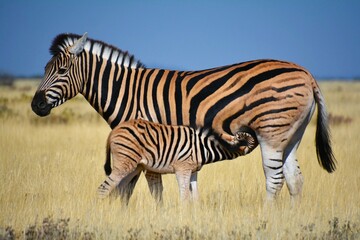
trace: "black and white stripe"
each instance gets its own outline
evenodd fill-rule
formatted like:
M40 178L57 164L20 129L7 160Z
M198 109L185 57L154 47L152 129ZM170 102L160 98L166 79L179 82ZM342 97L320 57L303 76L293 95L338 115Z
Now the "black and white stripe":
M105 197L124 179L129 175L138 170L142 169L161 174L172 173L176 174L179 186L181 197L186 200L190 195L190 179L192 179L191 189L194 197L198 195L196 180L196 174L204 165L227 159L230 160L245 154L244 152L224 141L209 129L206 130L202 128L195 129L185 126L174 126L159 124L139 119L121 123L117 127L113 129L108 138L107 147L107 156L104 168L109 177L98 187L98 193L100 197ZM246 137L252 138L251 133L244 133L238 141L246 141ZM110 154L113 158L113 169L111 169L110 162ZM250 149L254 146L248 145Z
M310 73L302 67L290 62L268 59L250 61L201 71L182 71L146 68L131 55L105 43L72 34L62 34L55 39L51 47L52 58L47 65L44 79L34 97L32 104L33 111L42 117L48 115L52 108L70 99L78 93L82 94L93 107L108 123L113 128L125 121L142 117L147 120L164 124L189 126L194 128L203 127L211 129L225 141L235 145L239 144L237 137L243 127L253 130L261 147L264 170L267 181L267 193L270 198L276 197L283 184L275 184L272 178L282 172L289 187L291 196L299 196L302 188L302 178L296 156L296 149L317 105L318 113L316 144L319 163L328 172L335 171L335 161L331 146L324 99L316 82ZM281 163L269 159L282 159Z

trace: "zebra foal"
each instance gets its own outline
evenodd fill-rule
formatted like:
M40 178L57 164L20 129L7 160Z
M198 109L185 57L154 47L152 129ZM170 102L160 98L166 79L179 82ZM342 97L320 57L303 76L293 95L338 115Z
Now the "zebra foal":
M187 126L174 126L154 123L142 119L138 119L121 123L115 128L110 133L107 141L106 162L104 166L105 172L109 175L105 181L98 187L98 194L101 199L108 196L113 189L124 179L137 173L142 170L145 170L161 174L175 173L179 188L180 196L182 200L189 200L191 192L194 199L198 198L197 183L197 172L201 169L203 165L226 159L234 159L239 156L243 155L252 150L257 144L256 139L250 129L248 133L244 128L241 136L239 136L239 142L243 142L242 150L237 146L235 147L229 144L208 129L200 128L195 129ZM113 168L110 167L110 155L112 155L113 161Z

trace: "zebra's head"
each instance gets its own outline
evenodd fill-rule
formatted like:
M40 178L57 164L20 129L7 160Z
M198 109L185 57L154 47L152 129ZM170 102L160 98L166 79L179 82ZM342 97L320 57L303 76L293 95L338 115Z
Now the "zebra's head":
M33 98L31 105L33 111L40 116L47 116L50 112L52 108L56 107L75 96L82 90L84 83L84 78L82 75L79 56L83 50L87 40L87 32L82 36L71 34L62 34L56 37L50 49L50 51L53 56L47 64L45 68L45 72L44 77L37 90Z

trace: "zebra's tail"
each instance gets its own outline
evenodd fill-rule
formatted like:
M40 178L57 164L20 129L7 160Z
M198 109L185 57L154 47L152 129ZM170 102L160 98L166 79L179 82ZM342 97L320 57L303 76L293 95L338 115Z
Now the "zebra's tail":
M316 135L316 139L315 139L317 155L319 163L326 171L330 173L336 170L336 160L333 153L331 145L329 125L328 124L328 117L323 96L318 85L313 78L313 84L314 94L315 100L317 104L318 113L317 120Z
M106 151L106 160L104 165L104 169L107 176L109 176L110 175L112 171L111 165L111 161L110 144L110 135L108 139L107 138Z

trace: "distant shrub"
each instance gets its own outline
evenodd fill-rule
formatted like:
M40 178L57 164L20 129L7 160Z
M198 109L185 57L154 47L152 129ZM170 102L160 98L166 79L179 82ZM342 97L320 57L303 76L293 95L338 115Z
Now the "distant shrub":
M342 225L339 220L339 219L336 217L329 221L329 227L330 227L329 231L325 234L324 235L324 239L359 239L360 237L360 228L355 223L353 224L348 221L345 221Z
M3 105L7 105L10 101L8 98L4 97L0 97L0 104Z
M352 118L339 115L335 115L331 113L330 113L328 117L329 124L334 125L346 124L350 124L353 120Z
M17 114L11 109L7 106L8 105L2 104L0 102L0 118L7 118L17 116Z
M37 125L50 124L67 124L76 118L76 116L72 109L67 108L60 114L50 114L50 115L45 117L41 117L41 118L32 114L32 118L30 120L31 124Z
M83 232L77 228L71 230L69 227L70 218L54 220L51 216L43 219L43 221L41 225L36 224L29 226L23 233L25 239L64 239L82 239L86 240L95 239L94 234L86 231Z
M60 112L55 113L51 113L51 114L45 117L40 117L36 116L33 112L29 113L30 117L30 123L34 125L55 124L68 124L78 122L98 122L102 119L100 115L93 113L89 112L85 113L78 113L71 108L64 108L64 110Z
M100 239L104 238L103 232L84 230L84 226L81 226L78 220L75 224L70 222L70 218L65 218L55 219L51 217L47 217L39 224L34 224L30 225L24 230L20 232L15 231L12 227L0 228L0 240L25 239L82 239L86 240L95 239ZM113 235L114 239L127 239L125 240L150 239L160 240L169 239L214 239L219 235L210 228L205 232L200 232L191 226L186 225L177 227L170 229L153 226L150 223L150 226L153 231L149 233L140 228L131 228L123 232L105 233L108 237ZM316 229L316 223L311 223L304 226L300 226L300 232L294 232L286 230L285 236L296 239L333 239L337 240L344 239L360 239L360 229L358 225L347 220L342 222L336 217L328 221L329 228L324 231L320 231ZM261 221L258 226L254 226L255 232L246 232L239 228L230 229L222 236L228 239L254 239L255 237L259 239L266 239L269 233L266 221Z
M15 231L12 227L9 226L4 229L3 230L0 226L0 239L3 240L11 240L15 239L16 236Z
M68 239L69 235L69 231L68 226L69 219L60 219L55 221L51 218L45 218L40 226L34 225L28 227L25 231L24 236L25 234L25 239Z
M30 103L32 100L33 96L25 93L22 93L20 97L17 99L15 100L22 102L26 102Z
M13 86L13 85L15 82L15 77L12 75L4 72L0 72L0 85L9 86Z

